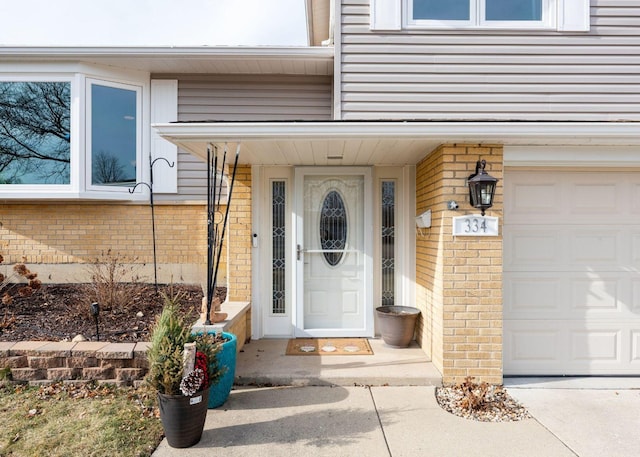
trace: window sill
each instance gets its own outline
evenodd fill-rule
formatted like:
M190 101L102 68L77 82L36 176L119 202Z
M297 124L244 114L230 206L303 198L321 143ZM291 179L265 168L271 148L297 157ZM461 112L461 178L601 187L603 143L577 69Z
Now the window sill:
M132 195L126 191L121 193L109 192L79 192L49 191L14 191L12 192L2 191L2 201L23 201L27 200L31 202L38 201L50 201L54 200L73 201L121 201L144 202L149 200L149 192L136 192Z

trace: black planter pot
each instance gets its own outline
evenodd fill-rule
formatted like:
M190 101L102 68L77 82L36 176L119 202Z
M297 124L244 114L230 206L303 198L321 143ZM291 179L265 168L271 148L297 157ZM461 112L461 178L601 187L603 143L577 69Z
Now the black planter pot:
M400 348L407 347L413 338L415 329L415 324L417 319L420 314L420 310L414 307L400 306L381 306L376 309L382 338L387 345Z
M170 446L176 448L184 448L192 446L198 443L201 438L208 408L209 388L199 392L192 396L158 394L160 415L165 435Z

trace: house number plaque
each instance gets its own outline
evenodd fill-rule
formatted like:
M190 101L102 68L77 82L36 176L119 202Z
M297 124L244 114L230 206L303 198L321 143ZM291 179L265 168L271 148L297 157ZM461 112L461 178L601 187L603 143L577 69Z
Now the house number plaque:
M453 236L498 236L499 232L498 225L498 218L494 217L477 215L466 215L466 216L453 217Z

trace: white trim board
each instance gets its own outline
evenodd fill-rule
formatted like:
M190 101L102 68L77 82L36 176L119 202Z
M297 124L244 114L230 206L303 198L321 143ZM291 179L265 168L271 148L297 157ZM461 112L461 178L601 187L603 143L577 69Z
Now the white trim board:
M640 167L640 147L636 146L549 146L504 146L504 166L540 166L573 167Z

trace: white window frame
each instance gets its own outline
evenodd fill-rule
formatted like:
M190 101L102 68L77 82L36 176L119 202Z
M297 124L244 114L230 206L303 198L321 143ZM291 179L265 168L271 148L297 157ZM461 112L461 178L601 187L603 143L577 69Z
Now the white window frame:
M137 186L133 194L128 191L133 187L123 186L91 186L90 119L90 87L92 82L107 86L136 90L137 98L137 129L136 178L138 182L149 182L149 155L150 133L149 119L150 111L150 74L143 72L124 72L80 64L51 64L14 63L6 65L0 64L0 81L33 82L59 81L71 83L71 101L70 124L71 133L70 148L70 184L0 184L0 193L5 200L100 200L145 201L149 200L149 189L146 185Z
M136 96L136 183L143 182L143 171L145 164L143 160L142 147L143 128L142 121L142 98L143 86L128 83L116 82L111 80L91 78L87 78L85 86L85 123L86 127L85 134L85 151L86 163L85 170L86 188L88 192L94 191L103 192L110 194L127 192L125 193L129 194L135 183L131 186L112 185L114 186L93 184L92 175L93 161L91 144L92 140L92 86L97 85L112 88L134 91ZM139 193L141 185L134 191Z
M55 194L63 192L77 191L79 187L79 138L73 135L73 132L78 130L79 126L79 122L78 103L79 95L78 91L80 86L78 78L73 75L62 75L58 73L20 74L1 73L0 76L0 82L66 82L70 84L70 129L72 136L70 142L70 180L68 184L0 184L0 193L3 197L14 198L22 198L36 195L42 192L49 194Z
M370 0L370 30L378 32L385 32L400 31L404 29L425 30L442 28L449 29L472 30L495 29L532 30L536 31L545 30L556 30L562 32L588 32L590 28L590 0L553 0L554 6L548 8L545 19L548 23L548 27L538 27L532 28L526 25L526 21L514 21L495 23L491 21L490 26L482 25L474 26L463 20L461 25L455 25L452 20L438 27L434 25L429 27L422 22L415 24L410 22L409 8L411 0Z
M484 19L485 15L486 0L469 0L470 6L470 17L468 21L451 21L433 20L413 19L413 6L414 0L403 0L404 21L406 28L411 29L439 28L450 29L544 29L551 30L556 28L556 4L558 0L542 0L542 19L539 21L490 21Z

